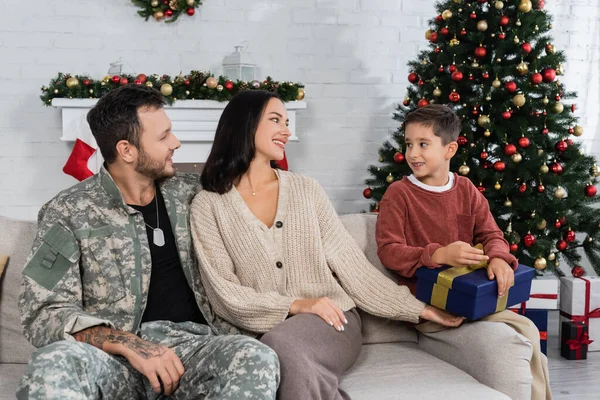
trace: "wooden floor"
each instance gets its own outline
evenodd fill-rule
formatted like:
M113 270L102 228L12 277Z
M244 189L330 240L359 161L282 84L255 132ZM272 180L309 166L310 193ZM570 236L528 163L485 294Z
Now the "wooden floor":
M549 369L551 386L553 394L553 399L558 400L600 400L600 352L588 352L588 360L574 361L563 359L560 355L558 329L559 331L558 315L558 311L549 311L548 340L548 349Z

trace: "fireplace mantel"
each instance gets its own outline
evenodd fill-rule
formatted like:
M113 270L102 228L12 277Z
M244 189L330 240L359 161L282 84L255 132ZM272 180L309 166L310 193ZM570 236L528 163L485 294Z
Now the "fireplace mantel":
M175 152L174 161L178 163L201 163L205 161L211 148L218 121L227 103L210 100L178 100L171 106L165 106L165 110L172 122L172 129L182 144L181 148ZM92 106L96 104L97 99L74 99L54 98L51 105L62 110L62 141L75 141L81 131L90 129L85 117ZM292 134L290 141L299 141L296 129L296 111L306 109L306 102L302 101L285 102L288 113L290 130ZM89 166L92 172L96 172L103 161L97 151L95 160L90 160Z

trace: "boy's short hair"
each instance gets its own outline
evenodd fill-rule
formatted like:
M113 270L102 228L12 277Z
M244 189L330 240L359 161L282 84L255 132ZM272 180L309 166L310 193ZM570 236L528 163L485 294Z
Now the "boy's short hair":
M426 127L431 127L435 135L441 138L444 145L457 140L461 130L461 121L454 111L445 105L435 104L431 104L424 107L419 108L407 114L403 124L405 128L412 123L420 124Z

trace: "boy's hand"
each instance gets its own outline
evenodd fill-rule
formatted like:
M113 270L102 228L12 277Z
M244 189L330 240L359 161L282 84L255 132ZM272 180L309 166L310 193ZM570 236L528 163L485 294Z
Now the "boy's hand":
M488 274L490 280L496 279L498 284L498 296L502 297L514 283L514 272L510 266L503 260L499 258L493 258L489 263L487 268Z
M481 262L489 259L489 257L485 255L483 251L472 246L465 242L457 241L444 247L437 249L432 255L432 261L438 264L445 264L456 267L456 266L475 265Z

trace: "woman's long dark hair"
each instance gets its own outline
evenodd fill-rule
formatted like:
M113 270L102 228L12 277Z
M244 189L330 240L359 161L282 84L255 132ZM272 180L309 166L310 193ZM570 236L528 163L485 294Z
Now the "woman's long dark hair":
M201 175L203 189L221 194L229 192L234 184L249 168L251 162L255 156L255 134L266 106L271 98L280 98L277 93L254 90L241 91L234 96L225 108L220 118L211 151L206 162Z

